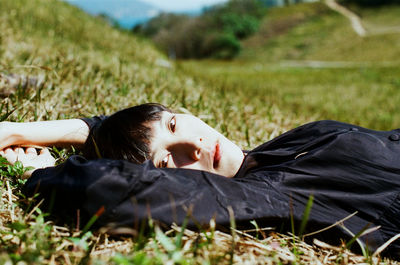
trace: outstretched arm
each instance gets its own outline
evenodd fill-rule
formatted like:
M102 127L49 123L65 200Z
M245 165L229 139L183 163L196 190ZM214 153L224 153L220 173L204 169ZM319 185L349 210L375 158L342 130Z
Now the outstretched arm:
M0 122L0 150L2 150L9 146L18 145L56 146L67 146L74 145L79 146L84 144L89 133L89 128L86 122L80 119L70 119L66 120L43 121L20 123L12 122Z

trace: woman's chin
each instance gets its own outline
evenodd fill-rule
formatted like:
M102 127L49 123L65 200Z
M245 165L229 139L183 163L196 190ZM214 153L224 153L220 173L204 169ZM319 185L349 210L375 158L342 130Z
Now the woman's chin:
M221 145L222 152L221 150L221 159L219 162L218 168L215 168L216 172L220 175L227 177L233 177L238 171L243 161L244 157L244 155L242 151L237 145L232 142L228 140Z

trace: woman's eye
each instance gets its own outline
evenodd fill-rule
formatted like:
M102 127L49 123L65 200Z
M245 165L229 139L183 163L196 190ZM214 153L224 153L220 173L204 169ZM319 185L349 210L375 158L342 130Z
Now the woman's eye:
M168 155L164 157L160 163L160 168L166 168L168 165L169 155Z
M176 116L173 116L170 121L169 124L170 130L173 132L175 132L176 122Z

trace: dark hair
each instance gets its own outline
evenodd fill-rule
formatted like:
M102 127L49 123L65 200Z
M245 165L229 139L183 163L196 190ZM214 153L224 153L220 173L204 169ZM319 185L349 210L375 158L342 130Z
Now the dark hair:
M152 130L147 123L161 119L161 112L165 111L172 112L168 108L160 104L154 103L148 103L139 105L121 110L104 119L99 126L92 128L86 141L83 150L84 155L89 159L98 158L122 159L137 163L141 163L150 158L150 150L149 146L152 135Z

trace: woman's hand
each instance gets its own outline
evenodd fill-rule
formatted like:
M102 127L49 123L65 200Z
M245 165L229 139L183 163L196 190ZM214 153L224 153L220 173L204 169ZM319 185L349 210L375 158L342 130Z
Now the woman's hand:
M42 168L53 166L55 165L55 160L50 153L48 149L45 148L41 150L39 154L37 152L35 148L30 147L25 149L18 147L14 149L9 148L0 151L0 155L7 159L11 164L15 164L18 160L22 163L24 167L31 167L34 168L24 173L24 177L26 178L30 177L33 172L37 169Z

